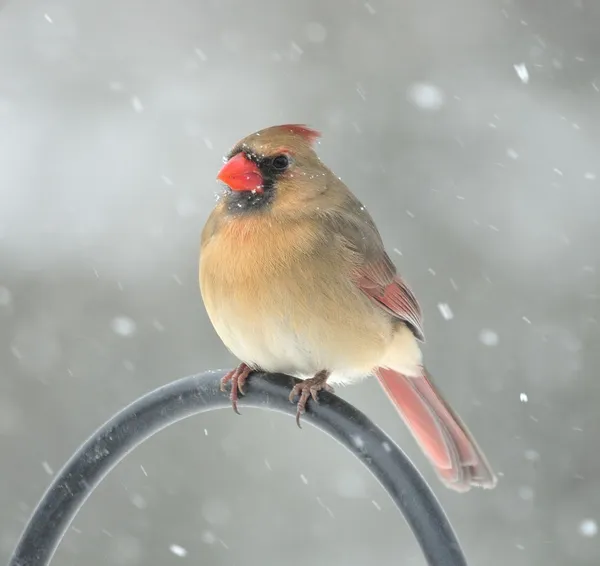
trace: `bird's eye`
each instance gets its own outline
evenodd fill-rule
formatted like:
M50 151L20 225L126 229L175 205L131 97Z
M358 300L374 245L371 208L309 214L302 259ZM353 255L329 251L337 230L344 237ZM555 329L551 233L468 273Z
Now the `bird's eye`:
M272 167L278 171L282 171L286 169L289 165L289 159L287 155L282 154L275 157L272 162Z

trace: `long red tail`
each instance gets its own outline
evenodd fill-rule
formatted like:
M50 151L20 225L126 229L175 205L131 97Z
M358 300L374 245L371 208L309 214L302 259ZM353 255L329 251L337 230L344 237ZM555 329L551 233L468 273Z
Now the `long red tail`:
M460 492L468 491L473 485L490 489L496 486L497 480L490 465L466 426L445 401L435 387L425 369L422 375L417 377L409 377L388 368L378 368L375 372L381 384L396 407L422 449L433 465L438 475L446 486Z

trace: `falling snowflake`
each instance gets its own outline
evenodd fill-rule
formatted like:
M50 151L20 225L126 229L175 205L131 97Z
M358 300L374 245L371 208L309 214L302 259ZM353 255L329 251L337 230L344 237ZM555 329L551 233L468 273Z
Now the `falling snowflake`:
M445 96L442 90L434 85L426 83L414 83L409 89L407 95L410 102L419 108L431 111L437 111L441 109L445 102Z
M527 84L529 81L529 73L525 63L519 63L521 64L516 64L513 66L518 76L523 83Z
M0 286L0 306L9 306L12 300L12 296L10 291L7 287Z
M131 502L136 508L140 509L144 509L147 507L147 503L145 499L141 494L136 493L132 494L131 494L130 498Z
M528 401L528 395L525 393L520 393L520 401L523 403L527 403Z
M454 316L452 311L450 307L447 303L438 303L438 308L442 316L445 320L449 320L453 319Z
M114 318L111 324L112 330L117 334L123 336L130 336L134 334L137 327L135 321L128 317L124 316L120 316Z
M325 27L320 23L316 22L312 22L307 24L306 29L306 35L309 41L313 43L321 43L326 40L327 35L327 31Z
M534 492L532 488L528 486L521 486L518 490L519 497L525 501L529 501L533 499L534 497Z
M187 556L188 552L185 548L177 544L171 544L169 548L171 552L175 555L179 557L183 557Z
M596 521L592 519L584 519L579 525L579 533L583 536L587 538L591 538L596 536L598 532L598 526Z
M489 329L482 329L479 335L480 342L487 346L495 346L498 344L499 340L498 334L494 331Z
M50 465L47 461L43 461L45 462L42 462L42 466L45 472L49 475L53 475L54 473L54 472Z
M144 111L144 107L141 101L137 96L133 96L131 99L131 103L133 108L136 113L140 113Z

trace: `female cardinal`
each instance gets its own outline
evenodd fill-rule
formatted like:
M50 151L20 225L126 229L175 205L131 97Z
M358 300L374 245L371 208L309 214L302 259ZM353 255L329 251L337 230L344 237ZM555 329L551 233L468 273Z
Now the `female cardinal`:
M332 390L328 383L348 383L374 373L446 486L460 492L467 491L473 486L492 488L497 483L493 471L466 426L443 399L423 365L419 344L424 338L420 305L385 251L380 235L369 213L337 176L321 162L313 147L320 134L304 125L283 125L263 129L244 138L232 148L217 178L228 187L203 228L199 277L201 291L208 315L222 341L242 363L223 378L222 385L232 382L231 399L237 413L238 392L242 394L245 381L253 370L284 373L305 378L291 390L290 402L298 396L297 423L310 396L316 402L320 389Z

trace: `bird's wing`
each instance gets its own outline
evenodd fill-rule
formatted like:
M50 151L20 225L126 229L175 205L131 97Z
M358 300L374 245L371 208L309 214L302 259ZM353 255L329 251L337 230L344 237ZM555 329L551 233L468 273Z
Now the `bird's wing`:
M333 229L344 241L356 258L355 283L373 301L393 317L406 323L411 329L417 339L424 341L423 319L421 309L417 299L407 284L397 272L394 264L386 252L380 235L370 215L362 204L348 191L344 204L328 215Z

